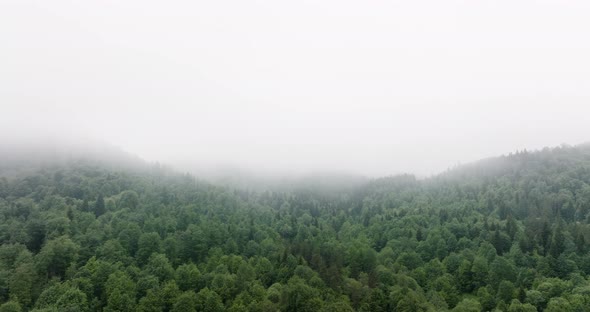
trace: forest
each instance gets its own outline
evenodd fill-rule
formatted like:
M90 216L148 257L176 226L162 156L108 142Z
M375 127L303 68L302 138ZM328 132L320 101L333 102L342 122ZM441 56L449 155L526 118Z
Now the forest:
M579 145L518 152L453 168L430 178L402 175L372 179L351 187L300 186L278 190L254 190L213 184L156 164L115 166L83 158L19 169L17 164L0 168L0 312L101 311L174 312L215 311L327 311L341 312L352 311L590 311L590 145Z

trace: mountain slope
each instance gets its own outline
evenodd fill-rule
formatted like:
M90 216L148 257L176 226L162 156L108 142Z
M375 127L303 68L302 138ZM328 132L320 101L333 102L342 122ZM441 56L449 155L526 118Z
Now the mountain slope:
M42 311L361 311L585 311L590 304L590 222L590 150L587 145L513 154L456 168L433 178L421 180L409 175L377 179L347 188L327 189L315 186L260 192L219 187L155 166L109 166L91 159L72 159L31 170L19 171L10 178L0 178L0 311L15 309Z

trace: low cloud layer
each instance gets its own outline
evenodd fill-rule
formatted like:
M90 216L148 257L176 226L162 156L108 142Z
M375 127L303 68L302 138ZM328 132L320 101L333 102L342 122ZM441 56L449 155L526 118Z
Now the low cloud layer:
M590 140L590 42L588 38L590 6L586 1L496 1L492 2L434 1L307 1L290 3L278 1L49 1L9 0L0 2L0 135L21 139L43 136L90 137L110 142L146 159L176 164L206 167L233 166L269 172L344 171L375 176L406 172L429 175L454 165L525 148L533 149L565 143L574 144Z

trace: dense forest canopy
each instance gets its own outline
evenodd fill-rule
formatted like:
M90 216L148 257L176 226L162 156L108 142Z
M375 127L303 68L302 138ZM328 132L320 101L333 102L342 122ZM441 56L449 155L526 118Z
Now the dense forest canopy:
M28 168L16 164L0 168L0 311L432 311L590 311L590 145L526 151L462 166L426 180L406 174L335 187L309 181L313 187L294 186L289 189L263 191L213 185L156 165L138 164L132 168L108 166L94 159L70 158L62 162Z

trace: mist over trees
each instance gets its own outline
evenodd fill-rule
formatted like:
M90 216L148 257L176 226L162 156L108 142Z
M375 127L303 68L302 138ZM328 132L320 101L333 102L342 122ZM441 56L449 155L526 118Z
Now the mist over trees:
M0 312L220 312L412 312L417 311L590 312L590 144L567 146L561 142L586 142L590 131L590 40L590 1L437 1L272 1L268 0L174 1L144 1L0 0Z
M590 292L590 145L523 151L458 167L426 180L406 175L339 183L334 179L310 178L296 185L269 190L214 185L154 164L138 163L129 168L123 163L116 167L95 158L72 157L49 165L28 166L6 165L0 168L0 311L405 311L589 311Z
M137 156L127 152L121 148L99 140L67 135L58 136L54 135L41 136L27 135L17 135L9 137L3 132L0 136L0 175L7 177L14 176L21 176L33 173L37 170L53 167L69 166L71 163L89 161L101 166L106 169L119 170L144 170L149 166L146 162Z

